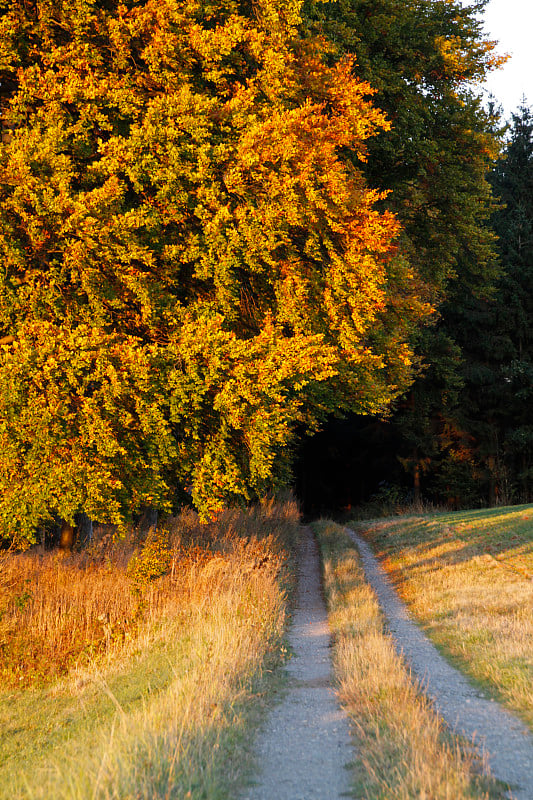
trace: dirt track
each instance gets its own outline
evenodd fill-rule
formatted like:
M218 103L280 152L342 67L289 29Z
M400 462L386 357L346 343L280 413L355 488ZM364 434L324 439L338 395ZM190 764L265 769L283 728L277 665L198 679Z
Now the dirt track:
M350 791L349 771L345 768L353 758L347 716L341 711L331 685L330 636L320 582L318 551L310 530L304 529L300 548L298 598L289 638L293 656L288 666L289 689L281 704L274 709L258 742L257 757L262 769L255 786L251 787L245 795L246 800L338 800Z
M337 800L350 794L349 764L354 758L347 717L338 705L331 683L330 637L320 581L318 551L311 532L304 530L301 543L298 599L289 640L294 655L288 666L289 689L282 702L274 709L259 739L256 751L261 770L256 782L244 795L244 800ZM484 756L492 774L511 787L508 796L514 800L533 800L533 736L521 721L484 695L442 657L424 633L413 621L366 542L352 531L348 530L361 555L367 579L376 593L394 640L442 718L451 729L473 741Z

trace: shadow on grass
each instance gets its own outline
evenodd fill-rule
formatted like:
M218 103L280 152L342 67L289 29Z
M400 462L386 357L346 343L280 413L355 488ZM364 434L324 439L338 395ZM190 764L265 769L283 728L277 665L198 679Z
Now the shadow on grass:
M505 566L507 559L519 558L525 564L524 577L529 577L527 571L528 561L533 578L533 505L445 513L420 516L393 517L385 519L352 522L350 526L355 528L372 543L381 557L393 556L401 550L408 554L408 563L402 562L402 572L405 577L421 568L430 569L441 569L444 563L455 565L468 562L477 557L491 557ZM510 564L510 568L521 573Z

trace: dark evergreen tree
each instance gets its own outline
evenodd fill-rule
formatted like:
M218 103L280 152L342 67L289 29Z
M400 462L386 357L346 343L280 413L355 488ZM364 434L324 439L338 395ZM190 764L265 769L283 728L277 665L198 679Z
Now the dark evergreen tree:
M533 421L531 417L531 404L533 397L533 114L524 101L512 119L510 137L503 157L497 162L491 178L495 194L501 198L502 205L493 217L494 229L499 238L498 248L503 269L490 322L492 347L487 348L487 360L492 368L493 381L491 391L482 392L480 408L483 413L479 423L491 424L491 449L489 453L493 491L497 496L528 503L533 495Z
M492 218L492 225L498 239L501 272L493 293L485 297L479 292L467 292L459 280L443 306L440 327L453 337L460 350L459 390L452 402L443 408L438 435L439 459L433 466L432 489L438 498L459 505L529 502L533 495L533 427L530 410L533 391L533 114L524 103L513 117L505 152L493 168L490 178L494 193L501 203Z

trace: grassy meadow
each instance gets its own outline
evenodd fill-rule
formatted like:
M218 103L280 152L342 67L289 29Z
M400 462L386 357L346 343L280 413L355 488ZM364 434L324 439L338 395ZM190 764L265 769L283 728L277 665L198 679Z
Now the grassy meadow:
M377 599L366 581L357 549L341 527L333 522L323 520L313 525L320 545L326 597L334 642L334 664L341 700L352 720L357 741L354 779L357 789L356 796L371 800L410 800L418 797L436 800L465 800L469 798L499 798L504 796L498 784L480 776L480 766L468 747L458 738L449 734L412 678L404 661L396 652L390 636L386 631Z
M277 504L265 503L248 512L228 511L210 525L201 525L193 512L166 521L159 532L141 536L133 530L126 538L99 537L90 548L67 555L37 550L19 554L4 552L0 557L0 798L160 798L173 797L215 800L234 796L250 765L250 732L264 708L266 691L275 685L275 668L283 658L291 552L298 529L298 509L292 501Z
M480 683L489 693L516 712L533 728L533 506L518 506L430 515L397 517L363 522L353 522L352 527L369 540L402 597L435 643L466 673Z

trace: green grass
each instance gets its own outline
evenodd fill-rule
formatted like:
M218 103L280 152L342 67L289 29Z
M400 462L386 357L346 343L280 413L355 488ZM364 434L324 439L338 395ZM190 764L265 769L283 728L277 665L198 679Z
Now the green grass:
M342 702L353 721L357 756L354 767L355 796L371 800L409 800L424 798L431 800L456 800L502 798L504 794L500 785L481 776L479 763L474 759L470 747L448 732L435 714L431 705L415 683L387 633L377 599L366 581L358 553L351 540L341 527L330 521L322 521L313 525L321 550L325 588L330 622L334 637L334 665Z
M132 657L126 668L114 673L110 671L99 677L97 673L85 678L66 680L47 688L30 689L19 692L12 691L0 693L1 760L0 765L0 798L12 797L12 787L22 783L31 772L49 771L54 763L59 764L65 757L73 759L78 755L91 749L98 733L110 729L118 714L130 714L147 702L151 701L171 685L175 672L183 663L187 640L184 634L180 636L176 633L176 642L172 647L168 642L160 641L151 645L142 653Z
M0 700L1 721L3 730L0 775L0 798L144 798L185 797L197 800L232 798L251 766L249 743L268 697L277 684L273 677L280 650L272 631L266 634L263 653L257 641L249 640L244 612L237 623L238 606L233 617L221 598L227 620L225 632L219 614L201 614L181 629L169 622L166 632L170 639L148 646L121 671L93 675L80 682L66 680L47 689L27 690L18 695L6 694ZM234 630L240 624L240 634Z
M533 729L533 505L353 522L352 526L369 539L401 595L434 642L453 662L497 699L519 714Z

